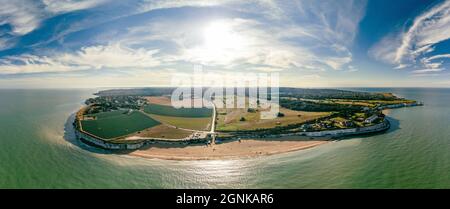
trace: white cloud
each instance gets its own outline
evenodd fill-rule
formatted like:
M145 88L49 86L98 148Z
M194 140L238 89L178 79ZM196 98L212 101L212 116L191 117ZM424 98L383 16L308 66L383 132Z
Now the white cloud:
M437 55L429 57L426 59L429 61L437 59L450 58L450 54L440 54L442 55Z
M37 28L42 21L58 13L91 8L108 0L43 0L43 2L31 0L16 0L12 1L8 0L0 0L1 7L0 8L0 25L9 24L12 26L12 32L19 35L26 34Z
M358 23L364 15L365 1L326 2L318 1L299 1L291 2L263 1L245 2L233 0L227 1L198 1L180 0L178 1L143 1L140 11L145 12L156 9L190 6L198 7L211 6L222 6L236 12L227 17L215 19L192 20L183 16L184 15L149 21L148 25L130 26L119 37L108 40L107 44L83 47L73 52L56 53L43 56L30 54L13 57L7 57L0 60L0 74L67 71L74 70L117 68L139 69L163 65L189 62L227 69L248 69L264 71L277 71L289 69L295 69L311 71L336 70L342 69L352 61L352 55L349 49L357 32ZM42 11L31 9L7 21L23 34L35 29L43 19L57 13L94 7L105 2L101 0L87 0L83 1L67 0L63 1L45 0L42 5L32 4L37 8L46 8ZM212 31L204 33L208 26L219 22L220 26ZM173 49L168 49L168 45L173 45ZM19 64L11 60L16 60Z
M106 2L110 0L43 0L43 4L44 3L47 10L53 13L58 13L72 11L86 9L91 8L98 5Z
M406 64L400 64L396 66L395 65L394 69L404 69L411 66L412 65Z
M351 56L347 56L349 57L340 57L324 58L324 62L334 70L340 70L342 66L343 66L351 62L352 60Z
M402 42L400 46L396 52L395 61L398 63L402 63L406 59L414 59L411 53L417 50L421 51L420 50L424 47L441 42L450 38L450 1L445 1L445 2L432 8L426 12L416 18L413 23L409 30L402 35Z
M444 41L450 39L450 1L446 1L431 8L415 18L411 26L406 31L395 34L391 34L382 39L379 43L375 44L369 51L369 55L378 60L395 65L396 65L395 69L402 69L409 66L417 66L416 61L419 58L425 59L428 62L421 62L422 67L431 67L436 70L436 66L439 66L443 63L430 63L431 59L427 59L430 55L431 52L435 52L435 46ZM427 70L414 71L416 72L438 72ZM444 56L441 58L449 58Z
M96 69L109 68L139 68L137 69L152 67L159 65L161 63L156 59L154 58L154 54L158 52L158 50L148 50L140 48L136 49L127 48L116 44L116 45L84 47L79 51L74 54L70 53L67 53L60 56L56 56L55 60L70 66L82 66Z
M243 65L257 65L251 69L263 69L267 71L271 68L276 71L290 68L322 70L326 68L338 70L352 61L352 55L348 48L351 44L356 33L358 24L362 17L364 12L365 1L328 2L306 1L297 1L293 4L270 1L258 1L250 7L246 7L244 2L230 1L224 1L223 5L236 8L241 12L258 14L257 18L252 19L236 18L225 18L193 23L188 19L163 20L143 26L130 29L130 35L127 39L121 41L130 44L139 44L143 42L158 41L172 42L176 45L178 53L167 56L168 60L201 63L205 65L220 66L227 68L231 68ZM204 29L220 21L225 29L226 33L211 34L211 37L204 37ZM175 4L157 2L150 5L152 9L173 6L184 6L192 1L180 1ZM209 38L225 40L212 40L217 43L215 47L208 47L212 45L207 43ZM217 5L216 0L205 5ZM196 6L203 4L196 2ZM303 11L300 15L297 11ZM300 20L294 22L294 18Z
M162 0L144 0L141 5L140 12L150 11L156 9L175 8L187 6L200 7L221 5L233 2L238 2L235 0L176 0L172 1Z
M35 2L24 0L8 1L10 0L0 0L0 25L7 24L12 25L12 32L16 34L25 34L31 31L37 27L42 19L47 15L41 12L41 8Z
M397 48L401 46L400 45L401 41L399 36L395 34L391 34L381 39L379 42L369 49L368 53L369 55L377 60L385 62L391 64L396 64L395 60L396 52ZM401 68L407 66L403 64L402 64Z
M356 72L360 70L351 65L349 65L348 68L347 72Z
M51 58L44 56L26 55L22 55L17 57L7 57L0 60L1 65L0 66L0 75L17 74L31 73L54 72L61 72L74 70L82 68L75 66L68 66L61 63ZM22 63L17 65L17 62Z
M97 46L85 47L75 53L64 53L59 55L49 56L24 55L0 59L0 75L10 74L31 73L56 72L61 72L78 70L101 69L146 69L161 65L157 58L154 58L154 54L157 53L157 50L132 49L120 46L121 45L110 45L108 46Z
M110 0L16 0L12 1L8 0L0 0L0 25L7 25L11 26L11 31L0 31L0 50L8 49L14 46L16 42L14 38L22 36L31 32L39 27L45 20L61 13L91 8Z
M444 70L440 68L432 68L430 69L424 69L411 71L415 74L420 74L432 72L440 72Z

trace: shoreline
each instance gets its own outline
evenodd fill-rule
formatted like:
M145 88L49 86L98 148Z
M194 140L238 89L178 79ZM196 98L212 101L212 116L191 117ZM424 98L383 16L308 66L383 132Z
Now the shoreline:
M283 138L271 140L261 140L249 139L238 141L234 141L218 144L208 146L204 145L192 145L186 146L165 144L153 145L144 150L137 150L127 154L127 155L136 157L166 160L177 160L181 161L192 160L210 160L233 159L251 158L261 156L266 156L291 152L308 149L331 142L328 138L320 140L308 140L297 137L294 138L290 137L292 139Z
M315 147L334 141L333 137L321 137L299 136L284 136L276 138L254 139L249 139L235 140L219 144L207 145L185 145L163 144L154 144L147 148L133 151L127 155L136 157L166 160L177 160L181 161L190 160L209 160L232 159L239 159L273 155L309 149ZM385 115L389 115L389 111L385 111Z
M77 138L88 145L104 147L114 150L130 150L124 155L146 158L169 160L204 160L233 159L246 158L278 154L308 149L314 147L333 141L337 137L375 133L387 130L390 126L389 121L385 120L385 122L363 129L346 129L329 131L311 132L305 136L305 134L283 135L276 137L258 138L236 139L217 144L211 144L201 143L197 144L175 143L171 143L155 141L151 142L145 141L135 144L118 144L110 143L94 138L79 131L76 131Z
M335 136L357 135L384 131L390 127L389 122L386 120L383 125L379 124L374 125L367 130L354 129L347 129L327 131L314 132L310 132L301 134L287 135L275 137L259 138L236 139L217 144L196 144L168 143L150 142L142 142L135 144L114 144L103 141L84 134L82 131L76 131L77 137L85 143L91 144L95 146L105 147L113 149L123 149L131 151L124 155L145 158L168 160L208 160L231 159L251 158L261 156L266 156L303 150L308 149L325 144L334 140ZM382 111L386 116L391 112L388 108Z

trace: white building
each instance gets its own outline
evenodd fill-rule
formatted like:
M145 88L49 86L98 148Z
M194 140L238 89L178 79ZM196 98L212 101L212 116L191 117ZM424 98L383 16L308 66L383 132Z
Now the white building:
M363 122L367 123L371 123L377 119L379 117L377 115L373 115L368 118L364 120L366 121Z

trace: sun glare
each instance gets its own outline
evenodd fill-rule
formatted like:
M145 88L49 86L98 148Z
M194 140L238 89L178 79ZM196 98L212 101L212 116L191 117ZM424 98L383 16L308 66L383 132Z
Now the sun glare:
M212 21L200 29L202 37L202 43L190 49L186 54L189 56L191 61L206 64L213 64L224 65L246 56L249 54L249 44L251 39L247 36L245 36L240 25L233 21L221 20Z
M238 36L240 35L234 31L231 24L223 21L217 21L209 24L204 30L204 40L205 48L212 53L222 53L227 50L232 50L241 48L243 46L242 37Z

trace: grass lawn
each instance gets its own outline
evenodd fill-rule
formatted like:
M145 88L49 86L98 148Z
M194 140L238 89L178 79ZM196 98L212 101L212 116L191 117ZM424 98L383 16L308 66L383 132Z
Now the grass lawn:
M128 111L126 110L116 110L118 111L104 112L95 114L91 114L85 115L88 117L92 117L98 119L104 119L113 117L122 116L122 114L126 113Z
M187 137L194 133L193 131L188 131L171 127L170 127L166 125L163 124L156 126L139 132L136 136L143 137L153 137L157 138L176 139L182 139Z
M348 121L344 118L340 117L337 117L329 119L336 122L343 122Z
M373 107L376 105L373 103L358 101L332 101L337 104L350 105L362 106L367 107Z
M331 101L335 103L342 104L358 105L361 106L373 107L377 104L385 105L396 104L401 104L405 103L408 104L416 102L413 100L355 100L337 99L332 99L328 101Z
M179 117L167 116L163 115L149 114L151 117L157 120L167 124L175 126L179 128L182 128L196 130L209 130L212 118L210 117L206 117L198 118L200 117L193 118L183 117Z
M385 105L396 104L401 104L405 103L408 104L416 102L413 100L395 100L391 101L379 100L371 100L367 102L373 103L377 103Z
M161 124L155 120L143 113L138 111L134 111L127 114L127 111L114 111L112 112L102 113L90 115L96 117L96 120L85 120L81 121L82 129L87 132L104 139L111 139L127 135L149 128Z
M217 131L228 131L247 130L251 130L267 128L272 128L278 126L285 126L291 124L295 124L327 116L331 113L323 112L307 112L290 110L285 108L280 108L280 112L282 112L285 116L272 119L260 119L260 112L249 112L245 109L240 109L237 108L233 109L218 109L218 116ZM245 117L245 121L240 121L241 117Z
M147 113L156 115L167 116L177 117L196 118L200 118L211 117L212 115L212 109L204 108L181 108L177 109L171 106L165 105L151 104L144 106L144 111Z

